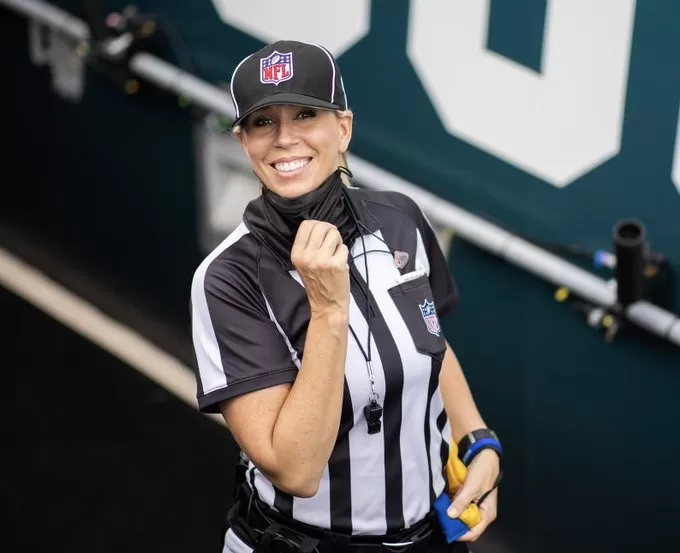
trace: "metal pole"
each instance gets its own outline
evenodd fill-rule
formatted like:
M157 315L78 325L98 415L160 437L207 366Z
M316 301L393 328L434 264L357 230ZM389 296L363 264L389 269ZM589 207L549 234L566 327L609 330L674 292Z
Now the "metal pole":
M230 95L221 89L203 81L190 74L152 55L145 53L140 53L133 56L130 61L130 68L132 72L152 82L161 88L187 98L193 103L209 111L217 113L231 119L235 118L235 111Z
M565 286L578 296L601 307L610 308L616 304L616 290L602 279L440 198L433 194L354 155L350 156L352 170L359 182L371 188L401 192L413 198L432 221L440 225L452 228L465 240L557 286ZM160 87L184 97L207 110L233 119L235 113L230 95L226 91L205 82L150 54L140 53L133 56L130 62L130 70ZM90 34L85 24L64 11L40 0L0 0L0 4L54 29L75 40L87 40ZM627 319L642 328L680 346L680 317L645 301L638 301L627 308L624 312Z

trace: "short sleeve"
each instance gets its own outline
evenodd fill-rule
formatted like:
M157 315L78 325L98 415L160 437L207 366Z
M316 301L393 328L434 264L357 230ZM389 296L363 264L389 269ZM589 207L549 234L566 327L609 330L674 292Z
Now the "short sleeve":
M280 384L293 382L297 376L296 354L289 349L274 320L270 317L267 304L259 289L252 282L215 262L202 275L200 269L193 278L191 298L191 315L192 337L197 370L197 395L199 410L208 413L219 413L219 402L233 397Z
M417 223L429 264L429 280L433 295L435 306L440 317L443 317L452 312L457 305L459 299L457 287L449 268L447 260L440 246L435 232L431 224L422 211L418 208L419 215Z

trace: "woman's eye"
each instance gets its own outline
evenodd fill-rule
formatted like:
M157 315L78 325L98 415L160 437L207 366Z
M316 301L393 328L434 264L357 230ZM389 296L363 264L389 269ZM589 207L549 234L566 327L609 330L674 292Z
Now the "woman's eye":
M298 113L297 118L301 119L312 118L310 117L315 117L316 113L316 111L312 109L304 109Z
M253 122L253 126L258 127L262 127L271 123L271 119L270 118L262 117L258 117Z

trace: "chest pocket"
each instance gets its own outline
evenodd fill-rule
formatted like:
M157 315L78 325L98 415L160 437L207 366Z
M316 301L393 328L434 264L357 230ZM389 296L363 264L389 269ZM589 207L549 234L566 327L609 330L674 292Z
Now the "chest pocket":
M424 274L413 279L398 284L392 287L388 291L410 332L416 348L419 352L430 356L442 362L446 349L446 341L439 320L434 303L434 299L427 276Z

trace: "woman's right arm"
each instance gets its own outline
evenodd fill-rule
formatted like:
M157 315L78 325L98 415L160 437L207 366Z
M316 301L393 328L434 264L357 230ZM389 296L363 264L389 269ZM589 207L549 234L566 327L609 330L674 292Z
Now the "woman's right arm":
M291 258L304 284L310 307L310 320L308 326L303 359L294 383L275 386L238 396L221 403L221 410L228 427L237 443L255 465L281 490L295 496L310 497L316 494L322 474L336 442L343 399L344 375L347 347L349 307L349 281L348 252L336 228L330 224L314 221L304 221L297 234ZM265 342L260 347L270 347Z

